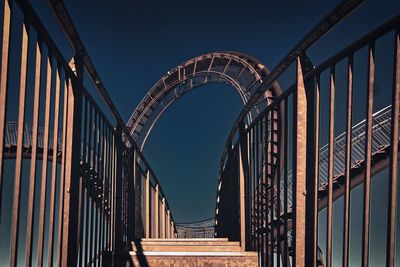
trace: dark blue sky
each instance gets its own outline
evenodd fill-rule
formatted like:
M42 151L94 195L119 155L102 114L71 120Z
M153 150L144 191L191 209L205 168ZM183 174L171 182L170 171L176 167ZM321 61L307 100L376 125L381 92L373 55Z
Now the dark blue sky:
M209 52L224 50L240 51L260 59L271 70L279 61L338 1L215 1L210 0L202 1L111 1L65 0L66 4L80 35L108 90L122 116L126 121L139 101L158 79L170 69L190 58ZM241 101L235 90L229 86L220 84L211 84L195 90L170 107L156 125L146 144L144 153L158 177L167 196L174 216L177 221L187 221L207 218L214 215L216 184L219 161L224 144L231 127L241 108ZM335 29L315 47L311 49L309 55L314 63L318 64L338 50L400 12L400 1L367 1L348 19ZM282 88L290 83L281 79ZM40 6L41 0L34 1ZM39 10L46 15L47 10Z

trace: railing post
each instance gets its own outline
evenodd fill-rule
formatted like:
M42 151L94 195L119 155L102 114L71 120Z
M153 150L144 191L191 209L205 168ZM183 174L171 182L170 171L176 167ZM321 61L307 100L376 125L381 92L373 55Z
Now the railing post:
M240 243L242 251L247 250L250 244L249 240L250 228L249 229L250 223L247 214L249 211L247 196L246 194L248 186L248 180L249 176L248 171L248 161L247 142L246 134L244 130L244 125L243 123L239 129L239 143L240 141L239 148L238 156L239 162L239 198L240 220Z
M145 188L145 236L146 238L150 238L150 174L149 169L146 173Z
M317 263L317 227L318 183L318 160L319 119L319 87L315 85L315 79L304 81L307 106L307 121L306 160L307 164L306 175L306 209L305 236L307 237L305 241L305 266L315 267ZM307 56L304 55L300 57L302 72L306 74L315 68Z
M170 238L170 224L171 226L170 217L170 210L167 210L167 223L166 227L167 225L166 230L166 238Z
M113 248L114 248L113 254L123 251L122 227L122 178L123 150L122 135L122 131L121 127L118 123L115 130L115 139L116 159L115 174L116 172L115 181L115 195L113 199L115 201L114 205L115 209L114 230L114 244Z
M134 148L134 146L132 146L131 153L131 161L129 165L130 171L129 170L130 175L127 179L128 185L128 203L127 207L128 211L128 229L127 233L128 237L128 241L133 241L135 237L135 189L136 167L136 152Z
M170 237L172 238L176 238L174 236L174 223L172 220L171 222Z
M163 196L162 200L161 217L161 229L160 238L165 238L165 199Z
M294 247L293 264L295 266L305 266L305 231L306 201L306 159L307 153L306 149L307 143L307 102L303 77L303 72L300 57L297 57L296 61L297 65L297 88L294 100L294 146L294 172L293 181L295 188L293 200L294 200L294 226L295 224L294 233L295 243Z
M79 189L81 180L80 175L80 157L81 135L82 107L83 66L80 57L76 55L75 63L77 79L70 79L68 91L67 124L65 166L65 189L63 205L63 224L62 237L61 266L76 266L79 247L79 240L78 235L80 213L82 202L80 198Z
M156 183L155 190L154 206L155 212L155 218L154 216L155 224L154 222L155 228L155 238L159 238L160 234L158 233L160 232L159 227L159 185L157 184Z

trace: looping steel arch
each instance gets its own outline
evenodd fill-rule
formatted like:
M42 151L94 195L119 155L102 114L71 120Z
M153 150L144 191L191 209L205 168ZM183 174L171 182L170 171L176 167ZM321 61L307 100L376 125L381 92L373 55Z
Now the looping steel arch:
M142 150L148 136L157 120L169 106L177 99L194 88L205 84L217 82L224 82L232 85L238 92L242 100L244 105L264 82L265 78L269 73L268 69L258 60L250 56L236 52L215 52L202 55L191 59L181 64L167 72L149 91L141 101L132 114L127 124L128 129L135 140L139 148ZM271 88L264 93L265 100L254 106L247 119L247 123L251 123L251 118L265 108L281 91L277 83L274 83Z

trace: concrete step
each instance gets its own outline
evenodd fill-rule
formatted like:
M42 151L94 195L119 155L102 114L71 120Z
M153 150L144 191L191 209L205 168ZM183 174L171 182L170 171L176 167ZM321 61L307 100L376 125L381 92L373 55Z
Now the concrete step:
M142 242L166 242L164 243L173 242L184 242L182 243L189 242L231 242L227 239L229 238L143 238L139 240Z
M133 252L133 251L129 253L130 258L128 261L131 266L165 267L169 266L180 267L192 266L205 267L220 267L224 266L241 267L249 267L258 266L258 256L256 252L162 252L146 251L141 253Z
M156 239L150 238L132 242L132 249L129 254L118 258L122 260L121 265L158 267L169 266L179 267L190 266L206 266L210 267L215 266L245 266L258 266L258 254L255 252L245 252L241 251L240 243L229 241L225 238L197 239Z
M132 247L134 247L138 245L145 246L200 246L230 246L228 247L240 246L239 242L224 240L201 239L171 239L167 240L159 239L143 239L135 243L136 242L132 242Z
M132 247L132 251L143 251L147 252L152 251L152 252L156 251L169 252L225 252L238 252L242 251L240 246L223 245L187 245L181 244L183 245L176 245L172 244L170 245L136 245Z

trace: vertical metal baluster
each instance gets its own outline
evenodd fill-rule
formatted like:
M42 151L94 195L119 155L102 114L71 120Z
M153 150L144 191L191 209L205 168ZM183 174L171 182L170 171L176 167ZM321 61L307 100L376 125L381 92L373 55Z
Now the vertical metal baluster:
M286 126L282 126L281 122L279 122L280 117L283 114L279 114L277 118L277 131L279 136L277 138L277 158L276 156L277 164L276 170L277 174L277 207L276 205L277 213L276 219L277 221L276 232L276 236L277 258L276 256L277 263L277 267L281 267L281 245L280 247L281 241L281 159L282 155L280 155L281 149L281 144L282 146L281 139L282 127L288 127ZM277 111L278 109L282 110L281 105L282 101L277 107Z
M245 174L243 154L244 154L243 149L244 149L243 144L244 132L243 134L244 127L243 123L240 127L239 131L238 150L239 151L238 155L238 159L239 167L238 165L239 173L238 171L239 177L239 204L240 226L240 242L241 250L245 252L247 244L246 241L246 207L245 190L246 192L245 185Z
M65 190L65 161L66 143L67 121L68 87L67 81L69 78L65 77L64 82L63 114L62 131L62 137L61 162L61 166L60 170L61 172L60 176L59 203L59 219L58 232L57 255L57 264L60 265L61 263L61 259L62 251L61 253L62 243L62 230L63 226L62 222L63 218L64 200Z
M79 219L79 236L78 240L79 244L79 259L78 266L84 266L84 246L85 248L84 239L84 233L86 233L86 228L84 232L85 222L87 218L87 214L85 212L85 180L87 176L87 169L88 168L84 167L85 172L81 171L79 187L80 205L80 212L81 216ZM84 107L83 108L83 117L82 115L83 123L83 138L82 143L83 147L82 152L81 166L87 166L87 157L88 153L87 140L88 129L87 125L88 123L87 117L88 113L88 102L87 98L84 93L82 97Z
M271 140L269 139L271 127L270 129L270 122L267 117L270 116L270 111L264 115L264 123L261 125L264 125L262 139L259 141L264 143L264 155L263 162L264 168L263 175L264 179L263 183L263 187L265 187L265 193L263 191L263 195L265 194L265 198L266 202L265 207L265 216L264 220L266 221L265 229L266 239L266 256L267 266L273 266L272 264L271 253L272 237L271 233L272 229L272 207L271 203L272 199L271 194L272 196L272 180L270 175L271 157L270 159L271 154L270 153L272 145Z
M260 133L260 128L259 128L256 123L253 128L253 138L252 142L253 152L254 158L253 156L254 164L253 173L257 186L257 220L258 242L258 251L260 252L261 262L264 263L264 252L263 247L264 249L262 222L262 195L261 197L262 191L262 179L258 174L260 158L259 157L258 144L257 144Z
M149 228L150 220L149 208L150 204L149 202L150 198L150 172L148 169L146 173L145 184L145 237L148 238L150 237L150 226Z
M319 144L320 122L320 78L319 74L316 78L315 97L315 150L314 154L315 158L315 166L314 175L315 173L314 182L314 201L315 199L314 208L314 230L313 251L315 254L315 261L317 264L318 234L318 201L319 179Z
M283 261L283 266L286 267L290 265L289 259L288 242L288 186L288 127L288 99L286 99L284 103L284 125L287 127L284 127L284 155L283 153L284 161L284 181L283 185L284 189L284 199L283 197L284 203L284 211L283 215L284 223L284 235L282 255Z
M3 28L2 45L1 65L0 82L0 210L1 208L1 202L3 170L3 157L5 126L5 117L7 102L7 91L8 75L9 51L10 37L11 17L11 13L10 0L5 0L4 3ZM1 219L1 212L0 217Z
M45 110L44 115L45 113L44 123L43 150L42 169L40 197L40 203L39 212L40 210L38 227L39 225L38 236L38 251L37 266L42 266L43 264L44 235L45 219L45 204L47 173L48 156L49 138L49 123L50 119L51 89L51 81L52 71L51 60L50 55L48 55L47 62L46 90Z
M111 216L110 237L110 249L111 251L115 249L115 235L114 231L115 227L115 199L114 201L115 194L116 168L115 170L116 160L116 144L115 139L116 131L113 129L111 132L111 163L111 179L110 183L111 187L110 197L111 205L111 211L110 218Z
M362 255L362 266L367 267L369 264L369 238L370 234L369 230L370 226L370 202L371 180L371 168L372 146L372 128L373 120L372 122L373 108L374 80L375 64L375 43L369 45L368 50L369 61L368 62L368 90L366 102L367 106L366 123L366 132L365 155L364 183L363 212L363 222Z
M333 192L333 186L334 164L334 117L335 95L335 66L332 66L330 70L330 94L329 125L329 146L328 169L328 192L327 215L327 226L326 249L327 267L332 267L332 221L333 213L332 215L333 205L333 200L332 196Z
M317 235L318 193L318 177L316 174L318 171L318 158L315 153L318 153L318 140L319 121L318 123L319 115L319 79L315 87L315 78L305 80L307 104L307 154L306 158L307 164L306 173L306 177L310 177L306 181L306 223L305 236L307 237L305 241L305 266L316 267L317 265ZM306 68L305 64L302 66Z
M50 217L49 226L48 253L48 266L53 266L53 257L54 235L55 227L54 223L55 219L55 208L56 186L57 164L58 136L59 114L60 90L60 75L59 70L57 65L55 74L56 78L55 89L54 115L53 134L53 140L52 169L50 191L50 202L49 219Z
M92 139L92 130L93 132L92 117L93 107L91 102L88 100L87 104L88 104L89 113L88 126L88 141L87 164L86 162L87 168L87 175L83 178L85 179L84 183L86 184L86 193L85 210L86 208L85 215L85 242L84 240L85 246L85 258L84 265L88 264L90 260L89 255L90 250L89 246L90 220L90 198L89 189L90 191L89 184L90 186L89 176L91 175L91 171Z
M41 45L38 40L36 43L36 60L35 67L34 90L34 102L33 111L32 134L32 143L31 158L30 167L29 184L28 207L27 224L26 247L26 256L25 258L26 266L32 265L32 252L33 248L32 243L33 235L34 227L33 229L34 211L35 188L36 176L37 154L38 132L39 106L40 104L40 87L41 65Z
M159 184L156 184L155 189L154 207L155 211L155 218L154 216L155 224L155 238L159 238L160 234L159 223L159 215L158 217L159 211Z
M112 186L111 179L111 164L112 154L111 147L112 141L111 143L112 137L111 139L112 130L110 126L107 126L106 130L107 150L107 158L106 156L107 162L107 180L106 180L108 192L107 190L107 210L106 214L107 218L106 223L107 227L106 228L106 248L109 252L111 249L111 202L112 204L111 197Z
M98 113L97 128L96 133L97 131L97 149L96 166L97 180L96 184L95 197L97 201L96 203L95 236L94 244L95 250L95 266L97 266L97 264L99 257L99 243L100 245L99 238L99 234L100 226L99 224L100 220L100 216L101 206L99 208L99 204L101 205L101 203L99 203L99 190L98 189L101 183L102 176L101 167L101 162L100 160L102 156L101 145L101 115L102 114Z
M273 133L275 130L275 117L276 113L275 113L274 109L271 109L270 114L270 131L269 135L270 141L270 162L268 168L269 166L270 172L270 188L271 186L270 193L270 204L271 206L270 210L271 216L271 225L270 234L271 238L270 243L270 250L271 266L275 266L274 251L274 243L275 238L274 233L276 229L274 220L275 212L275 208L274 200L276 180L275 178L274 171L278 171L273 169L275 165L276 167L274 160L274 153L276 144L275 135L274 137Z
M95 220L96 216L96 208L95 199L93 198L94 192L94 185L97 175L98 175L97 170L97 129L98 131L97 125L97 121L98 113L95 104L93 104L93 121L90 123L92 124L91 131L93 131L92 148L91 165L91 169L92 177L89 185L90 195L90 228L89 251L89 262L92 263L95 256L94 254L95 240L95 236L96 224Z
M386 266L390 267L394 267L395 258L396 250L395 252L396 243L395 245L396 235L396 219L397 193L398 157L399 135L399 121L398 119L400 115L399 108L400 110L400 40L399 29L397 29L395 35L395 52L394 71L392 95L391 130L391 135L390 139L391 149L389 173L388 205L388 217L387 240Z
M102 172L101 179L101 200L100 223L100 228L99 233L100 231L99 250L100 254L99 255L99 261L98 259L99 266L101 266L102 260L102 256L104 252L104 231L105 223L104 225L105 219L105 189L106 183L105 185L106 177L105 179L106 173L105 163L106 161L106 151L105 147L106 143L105 138L105 129L107 125L106 124L105 118L102 117L102 122L101 143L102 150L101 157L101 167L102 169L101 174Z
M306 164L306 151L307 131L306 127L307 123L307 103L304 83L303 78L303 73L300 58L298 57L296 61L297 65L297 88L294 99L294 127L295 125L293 140L294 138L294 173L293 177L295 182L293 183L294 191L294 221L295 221L293 231L294 232L295 244L293 247L293 265L298 266L303 266L305 263L305 206Z
M257 244L256 223L256 214L255 210L256 206L256 190L255 192L256 187L255 178L253 174L253 162L254 162L252 158L252 134L253 130L251 127L249 130L248 128L246 135L247 135L248 145L247 143L248 151L249 173L249 178L251 182L251 205L252 227L252 250L253 250L257 251L258 249Z
M12 221L11 228L10 260L10 266L17 266L18 244L18 231L20 212L20 203L21 183L22 161L23 137L25 110L26 87L28 52L28 33L29 29L27 24L23 23L22 28L22 46L21 51L20 74L19 104L18 119L17 154L16 152L15 169L15 177L14 184Z
M260 121L258 126L259 132L258 137L256 141L257 147L257 152L259 156L258 162L259 166L257 169L257 175L261 175L261 181L260 186L261 194L261 225L263 240L263 252L264 254L263 259L266 266L270 266L269 257L269 249L268 245L269 239L268 226L269 228L268 215L269 202L268 195L268 179L267 175L268 151L267 132L267 120L265 114ZM260 142L265 142L264 146L260 146Z
M346 120L346 140L345 163L345 182L343 224L343 252L342 267L348 267L349 258L349 234L350 212L350 179L351 161L351 157L352 119L353 90L353 53L348 57L347 72L347 97Z
M76 266L78 257L78 229L80 213L79 192L80 162L81 132L82 108L82 75L78 75L76 83L72 86L72 83L69 83L68 93L67 132L65 175L65 184L66 192L64 201L63 228L62 254L61 263L62 266ZM79 59L77 66L77 74L82 73L83 67Z

